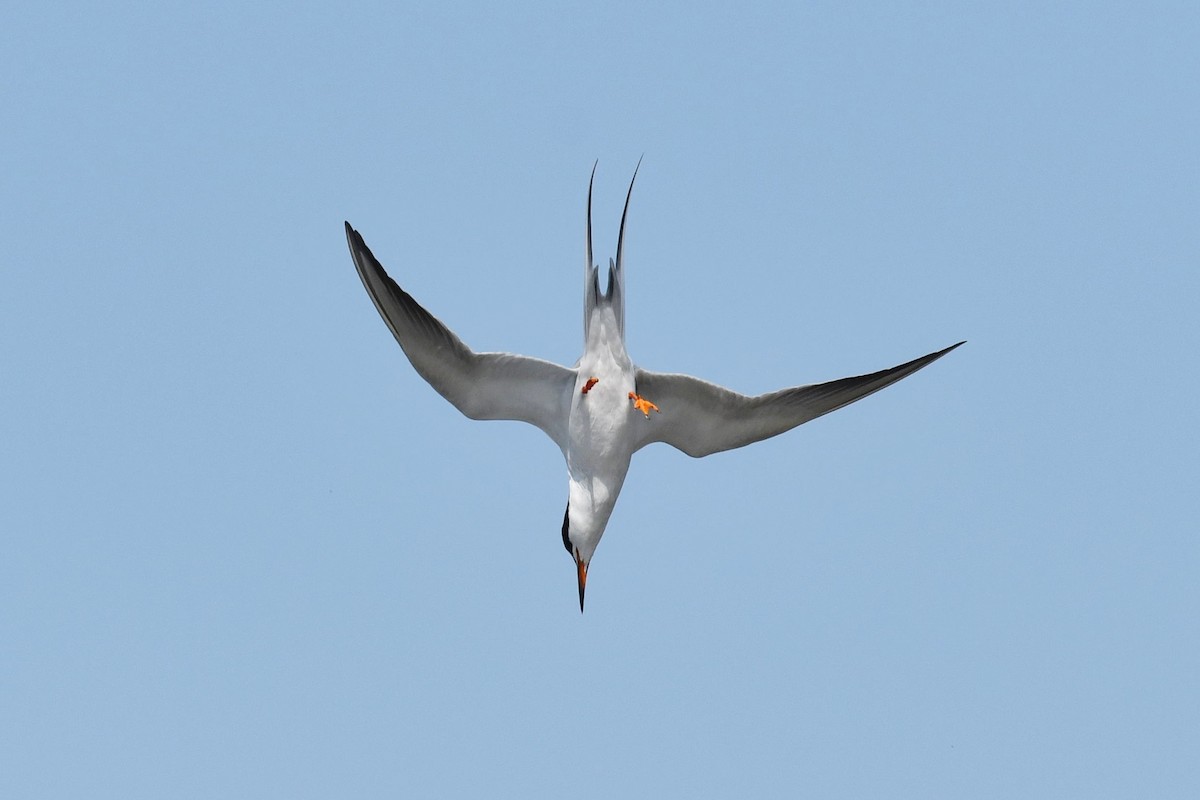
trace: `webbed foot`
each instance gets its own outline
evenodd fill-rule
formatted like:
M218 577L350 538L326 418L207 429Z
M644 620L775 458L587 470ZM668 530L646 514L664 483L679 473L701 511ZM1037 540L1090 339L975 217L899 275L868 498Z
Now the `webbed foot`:
M661 413L657 405L631 391L628 395L629 399L633 400L633 407L637 410L642 412L647 419L649 418L649 412L652 410L657 413Z

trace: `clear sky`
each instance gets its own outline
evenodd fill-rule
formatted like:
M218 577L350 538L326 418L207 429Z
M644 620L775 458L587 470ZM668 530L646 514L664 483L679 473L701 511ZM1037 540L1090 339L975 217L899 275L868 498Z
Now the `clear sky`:
M1200 252L1200 14L1195 3L731 4L572 4L14 4L0 27L0 796L16 798L637 797L1196 797L1200 791L1200 547L1197 527ZM967 338L967 346L888 390L769 442L696 461L664 446L640 452L590 572L587 613L579 615L572 562L559 541L567 484L559 450L533 427L465 420L414 374L356 279L341 227L349 219L400 283L477 349L515 351L572 364L580 352L584 201L596 158L596 258L612 256L625 188L644 153L628 224L628 330L633 359L652 370L687 371L750 393L877 370Z

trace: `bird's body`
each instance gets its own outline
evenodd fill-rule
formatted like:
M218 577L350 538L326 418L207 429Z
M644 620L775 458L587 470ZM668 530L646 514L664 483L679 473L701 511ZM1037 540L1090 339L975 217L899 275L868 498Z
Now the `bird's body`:
M881 372L749 397L687 375L652 372L636 367L625 346L623 237L632 181L622 217L615 262L610 260L607 291L599 291L599 267L593 264L591 236L591 187L589 183L585 266L584 351L574 368L511 353L475 353L393 281L372 254L359 234L346 222L347 240L360 276L375 305L418 373L462 412L472 419L508 419L528 422L542 429L561 448L568 468L568 499L561 539L576 563L581 611L588 566L605 529L627 475L633 453L647 444L663 441L694 457L740 447L778 434L882 389L925 366L963 342Z
M628 471L637 436L636 426L646 421L630 411L629 394L635 390L634 366L625 348L623 339L611 308L602 305L593 311L584 352L577 367L578 377L570 405L567 446L564 453L569 474L568 529L573 535L569 537L585 564L589 562L608 521ZM594 381L586 393L582 392L589 381Z

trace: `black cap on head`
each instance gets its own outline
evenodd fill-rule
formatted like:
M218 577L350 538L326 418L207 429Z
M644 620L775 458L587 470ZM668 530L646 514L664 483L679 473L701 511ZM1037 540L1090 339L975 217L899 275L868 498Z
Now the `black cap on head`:
M569 512L569 502L564 515L562 526L562 538L563 544L568 553L573 555L572 547L569 538L568 530Z

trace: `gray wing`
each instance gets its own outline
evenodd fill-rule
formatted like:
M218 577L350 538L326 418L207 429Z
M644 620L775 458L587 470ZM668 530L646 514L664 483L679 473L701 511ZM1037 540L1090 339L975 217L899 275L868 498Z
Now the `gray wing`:
M485 420L504 419L528 422L543 430L561 447L565 446L570 398L576 378L575 370L542 360L508 353L476 353L392 280L364 242L363 237L346 222L346 231L349 247L359 275L380 314L418 373L440 394L469 418Z
M926 366L962 344L960 343L895 367L866 375L845 378L825 383L791 388L753 397L746 396L688 375L657 373L637 368L635 377L637 393L658 406L661 413L652 414L635 449L653 442L666 442L694 458L744 446L779 434L869 395L892 384Z

